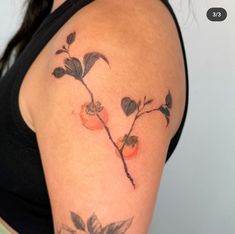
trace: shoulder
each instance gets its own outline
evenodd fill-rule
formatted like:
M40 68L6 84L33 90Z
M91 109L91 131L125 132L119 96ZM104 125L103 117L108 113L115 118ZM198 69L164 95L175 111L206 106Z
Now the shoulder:
M79 12L66 23L50 42L46 54L47 58L40 85L43 92L43 98L46 98L45 103L50 102L47 99L52 99L54 104L55 99L60 102L70 103L74 101L65 100L70 92L72 100L79 98L80 93L76 92L73 83L73 79L63 79L59 82L55 82L51 77L55 68L66 67L65 60L66 54L56 54L56 51L63 50L63 46L67 46L68 36L74 33L76 37L70 48L71 56L76 58L82 68L84 65L85 56L103 54L108 61L94 57L92 63L100 63L91 72L98 78L93 81L94 85L99 91L103 89L110 90L121 91L124 93L130 92L130 87L133 93L139 93L144 89L151 94L158 93L165 95L167 89L172 90L176 106L175 113L175 118L172 129L172 135L176 130L181 120L184 107L185 95L185 79L183 58L177 31L172 18L165 6L159 1L139 1L132 1L121 2L113 1L96 1ZM42 98L37 98L42 104ZM47 79L49 75L51 79Z
M147 0L149 1L136 0L124 1L104 0L96 1L89 4L76 13L59 31L52 40L52 45L58 46L58 43L62 43L69 31L76 31L79 35L79 39L84 40L77 44L79 47L83 41L92 46L93 43L102 46L114 46L110 49L120 48L117 46L126 46L130 50L134 48L151 48L151 51L165 49L164 47L179 47L180 43L176 26L172 16L164 4L159 0Z

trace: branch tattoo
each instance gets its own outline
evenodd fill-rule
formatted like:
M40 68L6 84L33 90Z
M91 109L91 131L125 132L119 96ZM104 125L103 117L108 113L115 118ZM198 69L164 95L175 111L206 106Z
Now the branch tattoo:
M136 187L135 181L129 171L126 160L134 158L138 154L139 148L139 137L132 134L137 121L146 114L158 111L164 115L168 126L170 121L170 110L172 107L172 96L169 90L165 98L165 103L158 107L147 110L145 109L153 103L154 99L148 99L146 96L141 100L136 101L130 97L123 97L121 100L121 107L124 113L128 117L134 114L133 122L128 132L115 141L108 126L108 112L104 106L97 100L96 100L94 95L85 82L85 77L94 65L97 60L101 59L110 66L109 60L102 54L98 52L90 52L85 54L83 58L83 66L78 58L72 56L70 52L70 47L74 42L76 38L76 31L67 35L66 45L63 45L62 48L56 51L56 55L62 54L66 54L66 58L64 60L64 66L55 68L52 74L55 78L61 78L65 75L71 76L81 83L87 91L90 96L90 101L82 105L80 114L80 118L83 126L90 130L96 131L94 130L104 129L106 132L109 139L113 145L115 150L115 154L121 159L124 168L124 172L134 188Z
M91 217L85 222L83 220L79 215L71 211L70 213L70 217L72 221L73 225L72 229L70 226L63 224L57 229L57 234L66 234L64 233L76 234L78 230L79 231L90 234L124 234L130 227L133 221L133 217L127 220L120 221L116 222L113 222L103 227L101 223L95 213L93 213Z

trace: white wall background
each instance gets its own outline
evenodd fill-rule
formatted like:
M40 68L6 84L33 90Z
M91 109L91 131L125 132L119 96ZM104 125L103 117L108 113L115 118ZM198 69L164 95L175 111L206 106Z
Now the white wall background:
M156 209L150 233L155 234L235 234L235 185L234 181L235 175L235 126L234 122L235 118L235 45L235 2L231 0L191 0L195 20L190 13L187 21L187 1L170 0L179 19L185 41L188 60L190 88L189 112L182 138L174 154L166 166L162 180ZM226 9L229 17L223 22L217 23L209 21L206 16L206 11L212 7L222 7Z
M188 60L190 91L189 107L187 119L182 137L175 152L167 164L164 171L155 212L149 234L235 234L235 146L234 142L235 136L235 103L235 63L234 59L235 51L235 2L231 0L191 0L191 11L186 0L170 0L180 23L185 43ZM8 0L0 2L0 52L4 47L7 41L14 32L21 21L20 10L23 0ZM228 13L228 18L223 22L218 23L209 21L206 17L206 11L212 7L224 7Z

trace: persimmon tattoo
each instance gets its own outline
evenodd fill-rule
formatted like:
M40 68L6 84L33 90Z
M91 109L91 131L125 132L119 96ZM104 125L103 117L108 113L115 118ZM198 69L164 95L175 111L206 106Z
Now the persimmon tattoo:
M134 115L133 121L129 131L115 141L108 126L108 112L101 102L97 100L94 95L85 82L85 78L98 59L102 59L110 68L109 60L102 54L98 52L92 52L86 53L83 57L83 66L79 59L71 55L70 51L70 47L74 42L76 38L76 31L67 36L66 45L63 45L62 48L56 51L56 55L62 54L66 54L64 61L64 66L55 68L52 74L55 78L61 78L65 75L71 76L81 83L90 95L90 100L82 105L80 113L80 118L83 126L88 129L93 131L103 129L105 130L109 139L114 147L115 153L121 160L123 164L125 174L135 189L136 185L135 182L129 171L126 160L134 158L138 154L139 148L139 137L132 133L137 121L146 114L158 111L165 116L166 122L168 127L170 120L170 111L172 107L172 96L169 90L165 98L165 103L155 108L145 109L153 103L154 99L149 99L145 96L140 100L135 100L130 97L125 97L121 98L121 107L124 113L127 117Z
M127 220L120 221L116 222L113 222L103 227L101 223L95 213L93 213L91 217L85 222L83 220L79 215L71 211L70 213L70 217L72 221L73 225L73 227L63 224L58 228L56 233L59 234L63 234L68 233L75 234L79 231L86 233L93 234L124 234L130 227L133 221L133 217Z

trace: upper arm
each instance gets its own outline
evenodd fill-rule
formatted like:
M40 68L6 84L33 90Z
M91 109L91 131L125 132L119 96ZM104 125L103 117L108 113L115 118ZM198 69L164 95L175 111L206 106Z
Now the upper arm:
M51 203L56 234L63 229L62 233L67 233L70 228L74 230L84 229L83 222L88 233L146 233L149 223L164 164L169 143L171 138L179 124L183 108L183 64L176 32L172 22L168 22L169 29L159 29L154 35L154 30L149 29L146 33L138 32L131 21L126 25L117 29L110 28L110 23L101 23L97 22L89 23L90 27L84 26L78 19L77 23L64 28L58 35L56 40L51 44L52 52L37 94L37 104L32 113ZM122 219L126 222L116 223ZM122 141L126 134L126 141Z

